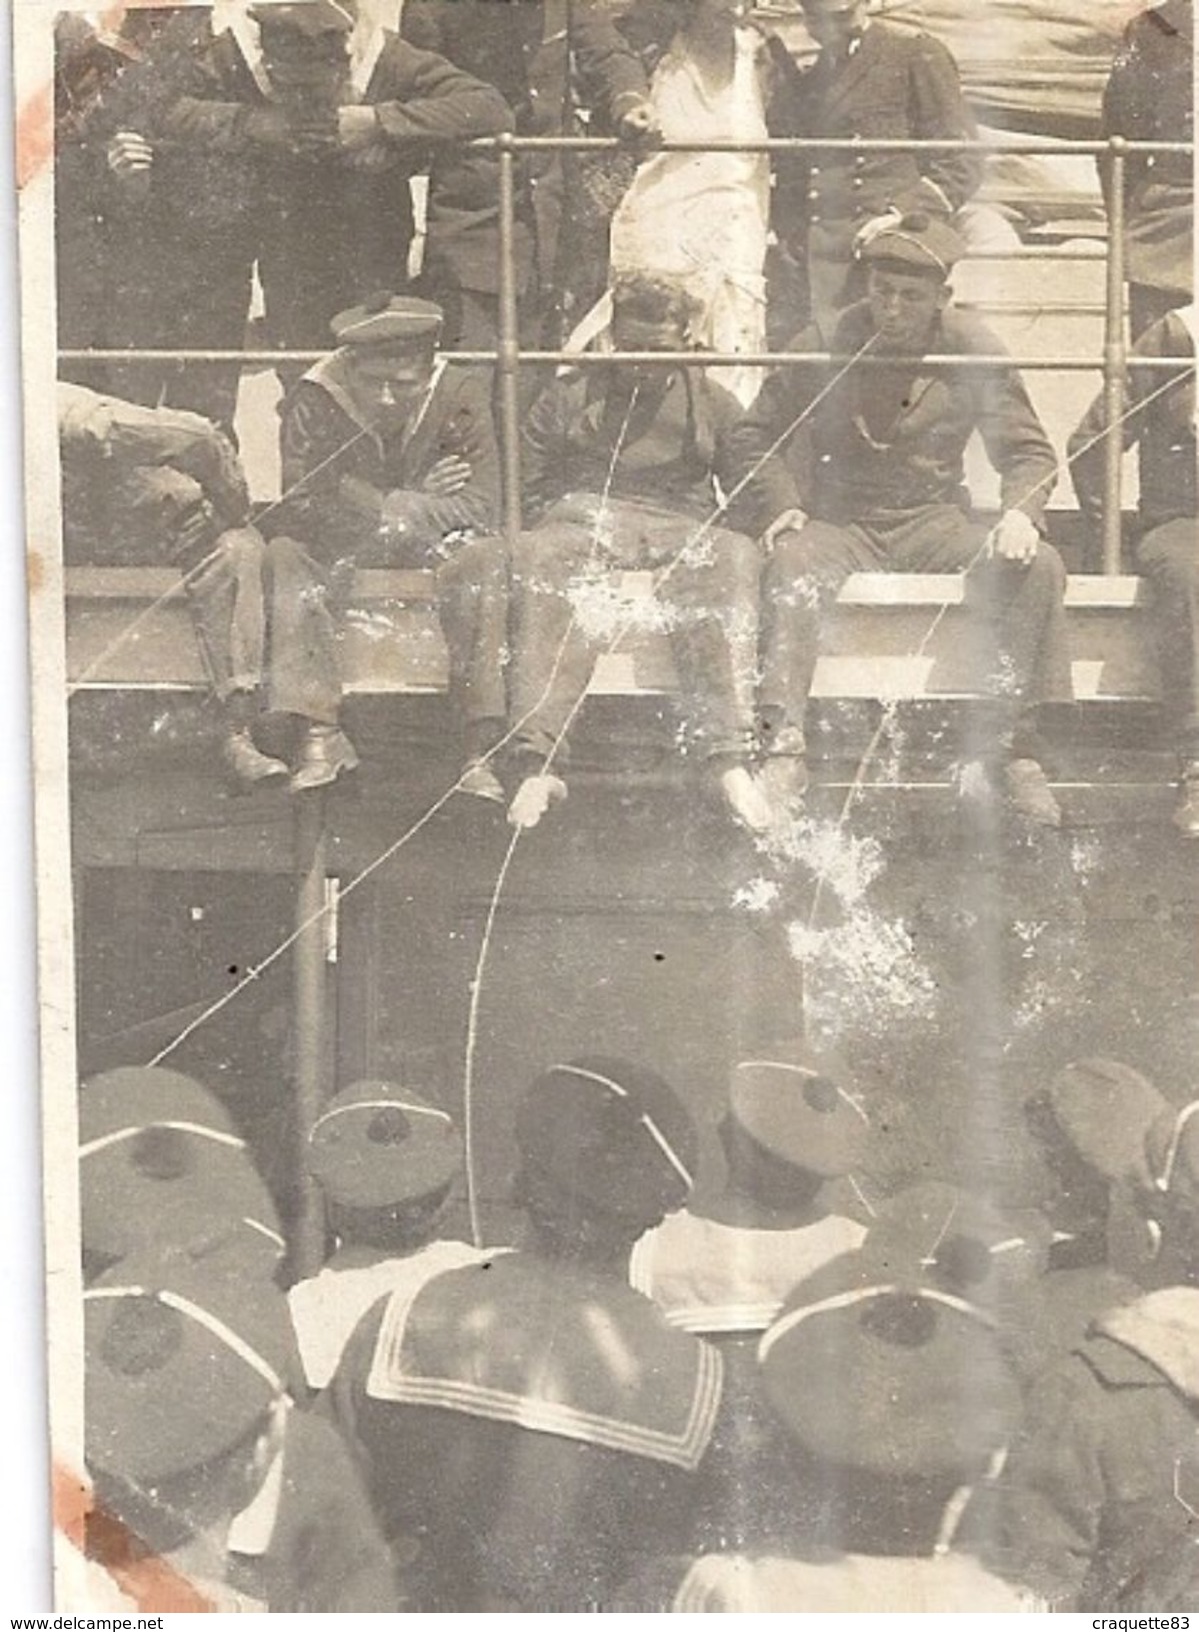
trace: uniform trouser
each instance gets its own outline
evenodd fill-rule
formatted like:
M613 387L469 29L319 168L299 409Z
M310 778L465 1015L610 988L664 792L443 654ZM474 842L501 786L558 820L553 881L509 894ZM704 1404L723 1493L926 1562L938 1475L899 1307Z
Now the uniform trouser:
M254 691L263 683L266 627L263 586L266 545L253 526L228 530L219 537L208 561L188 579L187 590L189 605L206 672L218 698L226 702L236 693Z
M317 723L335 724L339 717L342 695L340 648L341 618L352 592L355 564L352 557L323 562L303 543L283 535L267 542L259 558L260 604L263 610L260 673L267 710L296 714ZM507 588L502 559L498 563L468 543L437 571L437 604L450 653L451 689L468 721L502 720L505 714L502 663L507 620ZM250 611L254 597L245 580L253 575L249 552L226 556L222 573L215 573L210 599L224 610L235 605ZM241 645L229 643L213 671L252 676L253 664L238 661L254 644L235 621L219 614L212 621L238 634Z
M999 704L991 712L1000 733L1011 733L1023 713L1038 703L1071 700L1072 690L1063 601L1065 574L1058 552L1043 542L1028 566L982 558L981 550L988 530L951 505L935 505L843 526L817 520L781 540L766 565L763 584L760 705L779 727L772 740L800 739L818 652L822 617L850 573L858 571L965 572L966 605L974 613L973 663L976 690Z
M1136 549L1136 566L1153 586L1153 609L1166 709L1177 726L1181 745L1189 757L1199 757L1199 519L1182 516L1154 528L1142 537Z
M604 578L612 569L656 571L654 627L668 627L687 723L702 756L745 755L753 738L752 684L737 643L751 637L756 618L758 561L755 545L746 536L625 500L613 501L602 544L596 541L596 527L575 518L568 500L554 508L539 527L518 536L511 556L512 638L510 713L517 747L543 756L558 747L587 688L598 654L609 646L622 625Z

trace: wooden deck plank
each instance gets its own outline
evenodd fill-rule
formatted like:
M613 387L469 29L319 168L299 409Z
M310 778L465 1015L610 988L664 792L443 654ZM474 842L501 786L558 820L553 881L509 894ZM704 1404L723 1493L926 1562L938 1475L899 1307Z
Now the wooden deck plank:
M812 693L818 697L880 698L969 696L971 639L961 575L857 574L848 581L829 622ZM67 573L67 648L69 680L79 689L201 690L206 680L177 574L159 569L74 568ZM352 694L400 695L442 691L449 680L446 651L434 608L430 573L369 570L358 574L355 601L346 616L341 643L346 690ZM1071 576L1065 596L1076 694L1080 700L1143 699L1157 697L1159 688L1146 585L1138 577ZM676 684L667 641L660 635L635 632L597 664L592 693L619 696L674 690ZM620 589L634 603L652 593L649 573L623 573Z

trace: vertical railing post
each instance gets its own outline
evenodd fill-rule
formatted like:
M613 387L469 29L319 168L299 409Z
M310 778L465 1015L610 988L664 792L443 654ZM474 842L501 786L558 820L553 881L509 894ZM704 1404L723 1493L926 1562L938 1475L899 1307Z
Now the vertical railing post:
M328 983L325 921L327 861L326 790L316 789L299 794L294 801L294 867L296 883L293 1001L296 1083L295 1175L298 1188L298 1209L293 1237L291 1273L298 1278L309 1278L319 1272L324 1260L325 1232L322 1198L307 1169L307 1136L327 1101Z
M516 154L511 133L503 133L497 138L499 157L499 265L498 411L502 464L503 502L503 523L505 535L511 542L521 529L520 480L519 329L515 257L515 176Z
M1121 563L1121 527L1123 438L1121 429L1126 371L1124 316L1125 248L1125 139L1119 136L1109 138L1110 164L1108 194L1108 236L1104 360L1104 415L1107 434L1104 443L1104 494L1102 548L1102 572L1108 575L1119 574Z

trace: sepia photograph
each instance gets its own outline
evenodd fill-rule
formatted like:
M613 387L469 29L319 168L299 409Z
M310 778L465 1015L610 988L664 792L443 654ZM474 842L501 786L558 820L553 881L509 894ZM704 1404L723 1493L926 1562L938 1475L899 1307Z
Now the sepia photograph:
M1199 1608L1199 668L1192 0L13 0L13 34L55 1610L88 1617L176 1612L1004 1612L1174 1615Z

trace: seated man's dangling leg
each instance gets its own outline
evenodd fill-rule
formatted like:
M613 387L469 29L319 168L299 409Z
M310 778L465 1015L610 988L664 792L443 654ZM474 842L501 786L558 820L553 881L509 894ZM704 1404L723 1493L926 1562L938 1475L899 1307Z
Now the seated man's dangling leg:
M331 602L330 572L320 565L300 542L284 536L270 540L266 552L268 619L268 708L300 717L304 727L290 786L297 793L326 786L357 769L359 761L352 743L339 724L342 694L337 648L337 619Z
M965 601L979 621L971 634L975 688L983 699L963 712L964 737L959 782L965 798L989 797L1000 788L1013 814L1036 826L1059 827L1062 815L1044 769L1044 747L1036 726L1040 704L1072 700L1072 688L1064 606L1065 571L1057 551L1042 539L1028 561L999 559L993 549L993 534L951 506L932 506L906 523L895 543L896 564L910 571L965 572Z
M754 746L754 706L757 624L757 551L750 538L719 528L710 528L692 549L679 554L669 580L665 579L657 594L676 611L671 643L685 712L691 722L693 739L720 796L737 819L752 832L765 833L772 824L773 810L750 770Z
M289 775L289 766L282 760L260 750L252 730L261 713L266 631L263 583L265 546L259 532L250 526L228 530L220 535L209 557L187 579L188 600L204 664L224 715L223 761L236 786L246 789Z
M507 726L506 669L508 654L509 576L507 546L501 536L468 540L437 571L437 601L439 616L450 655L450 694L463 725L464 763L458 786L463 793L495 802L504 802L504 791L494 760Z
M1140 540L1137 550L1137 566L1153 585L1153 616L1156 629L1163 695L1180 761L1179 798L1172 817L1173 825L1187 837L1199 837L1199 521L1192 517L1179 517L1151 530Z
M878 569L880 556L860 532L813 520L800 530L785 532L771 545L762 576L758 740L761 762L758 779L779 820L797 815L810 782L806 758L805 717L820 646L822 620L848 576L854 571Z
M591 532L577 525L550 522L518 536L513 547L510 576L512 652L510 665L509 724L512 742L509 760L519 785L509 809L509 821L519 828L534 828L552 805L566 798L566 783L556 770L566 762L566 735L590 682L599 643L597 632L586 626L586 609L579 601L594 550Z
M1003 740L1003 783L1009 805L1015 814L1034 825L1056 828L1061 825L1061 809L1049 783L1045 767L1047 755L1039 727L1041 705L1073 700L1073 692L1064 604L1066 573L1055 547L1041 540L1032 560L1025 565L996 562L1001 598L996 617L996 636L1001 676L1013 687L1020 704L1008 735Z

